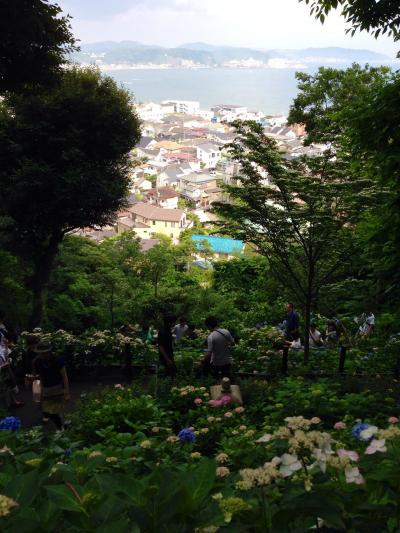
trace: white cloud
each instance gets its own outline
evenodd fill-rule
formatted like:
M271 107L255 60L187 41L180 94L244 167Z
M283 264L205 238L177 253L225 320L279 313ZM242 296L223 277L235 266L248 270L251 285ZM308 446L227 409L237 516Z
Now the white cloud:
M204 41L214 44L263 48L298 48L328 46L340 46L352 48L367 48L383 52L394 56L398 48L389 38L376 40L368 34L359 34L352 38L345 34L345 23L338 13L330 14L323 26L309 15L309 9L304 3L300 4L296 0L219 0L131 0L131 2L124 1L123 6L130 5L128 9L120 10L121 3L112 15L102 18L100 10L92 9L93 16L74 19L73 26L78 38L85 42L108 40L134 40L149 44L174 46L190 41ZM65 0L64 4L68 5L72 0ZM73 8L68 10L74 16Z

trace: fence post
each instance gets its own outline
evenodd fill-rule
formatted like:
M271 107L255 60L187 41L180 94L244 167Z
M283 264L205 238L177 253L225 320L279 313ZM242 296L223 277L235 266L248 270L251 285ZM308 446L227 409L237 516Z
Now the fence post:
M340 348L339 359L339 374L343 375L345 372L345 364L347 349L347 347L342 345Z
M289 349L288 347L284 347L283 349L282 362L282 374L285 375L287 374L288 366L288 357Z

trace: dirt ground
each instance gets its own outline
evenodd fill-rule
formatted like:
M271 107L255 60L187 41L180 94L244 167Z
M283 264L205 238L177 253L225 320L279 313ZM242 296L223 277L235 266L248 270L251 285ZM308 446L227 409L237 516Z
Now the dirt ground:
M17 396L20 401L24 402L25 406L18 408L12 408L8 410L7 415L18 416L21 420L23 428L29 428L33 426L42 425L42 418L39 404L33 402L31 389L25 389L20 386L20 391ZM105 380L97 381L73 381L70 385L70 390L71 400L66 403L66 418L68 418L68 413L76 409L77 403L82 393L89 393L103 387L113 385L122 381L116 377ZM50 431L55 429L55 428L51 421L46 424L46 428Z

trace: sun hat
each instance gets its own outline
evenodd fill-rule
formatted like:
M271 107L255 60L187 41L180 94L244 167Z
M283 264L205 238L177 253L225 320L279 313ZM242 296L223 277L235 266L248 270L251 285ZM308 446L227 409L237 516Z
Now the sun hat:
M48 341L40 341L34 350L35 352L40 353L44 353L51 352L52 348L52 346L50 342Z

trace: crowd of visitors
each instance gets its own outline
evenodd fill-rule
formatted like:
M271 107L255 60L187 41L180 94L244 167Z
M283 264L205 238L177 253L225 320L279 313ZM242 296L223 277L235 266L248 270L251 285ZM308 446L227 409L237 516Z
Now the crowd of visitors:
M59 430L63 430L65 402L69 400L69 383L64 360L53 353L51 344L40 339L39 335L31 334L26 336L26 349L23 355L22 364L27 386L34 384L35 394L41 405L43 422L52 421ZM175 315L164 313L159 331L153 329L149 323L143 323L140 335L143 342L158 345L159 361L167 376L174 377L178 371L174 357L174 351L186 340L194 340L200 337L195 325L182 316L177 322ZM205 321L205 325L209 332L204 341L204 350L199 367L203 375L210 375L217 379L230 378L232 374L232 364L231 349L235 343L234 337L228 329L221 327L218 319L214 316L209 316ZM18 400L18 386L13 372L12 353L12 344L15 339L7 327L5 317L0 316L0 384L5 388L7 405L11 407L20 407L24 404ZM348 333L340 320L328 320L324 329L319 330L315 321L310 324L308 341L311 349L319 350L343 343ZM278 326L281 333L282 349L298 350L303 349L300 334L300 317L292 302L287 305L285 320ZM358 322L357 336L369 337L375 328L375 315L370 312L362 315ZM123 325L118 332L129 336L131 332L130 326ZM263 322L255 327L260 328L267 323ZM126 356L132 358L129 349Z

